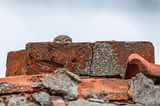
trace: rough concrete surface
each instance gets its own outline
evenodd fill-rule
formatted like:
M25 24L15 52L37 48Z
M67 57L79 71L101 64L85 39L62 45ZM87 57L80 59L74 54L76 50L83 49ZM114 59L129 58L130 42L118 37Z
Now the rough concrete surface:
M93 56L91 68L91 75L96 76L112 76L121 75L123 70L121 65L117 63L117 58L116 54L112 45L105 42L103 43L99 43L97 42L93 48Z
M13 95L9 100L10 105L13 106L28 106L29 105L26 97L24 96L19 96Z
M50 100L50 95L48 93L44 92L38 92L33 94L32 95L32 96L37 103L42 106L52 106L51 99Z
M154 82L150 79L145 76L141 73L139 74L135 77L130 80L129 82L130 88L133 93L133 97L132 98L134 102L147 106L160 106L160 86L158 85L154 85Z
M82 99L81 100L77 100L72 102L69 102L67 106L118 106L110 103L100 103L92 102Z
M59 69L59 71L57 75L55 76L46 76L43 81L42 84L44 87L48 89L54 94L54 93L59 94L63 94L69 99L76 99L78 95L77 86L78 81L76 80L72 80L72 77L68 75L65 71L68 71L64 69ZM73 75L75 76L79 79L77 75Z

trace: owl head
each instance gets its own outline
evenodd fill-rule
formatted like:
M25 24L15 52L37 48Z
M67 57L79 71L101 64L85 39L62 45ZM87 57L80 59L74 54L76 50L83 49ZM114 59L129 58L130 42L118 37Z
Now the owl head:
M72 43L72 39L68 36L66 35L59 35L55 37L53 41L56 43Z

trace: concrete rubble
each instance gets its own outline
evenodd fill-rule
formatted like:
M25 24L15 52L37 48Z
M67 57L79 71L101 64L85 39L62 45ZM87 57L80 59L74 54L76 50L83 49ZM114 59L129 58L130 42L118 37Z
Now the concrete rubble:
M160 106L160 89L159 85L160 83L159 76L159 72L160 66L154 64L154 48L151 42L141 42L109 41L98 41L93 43L86 42L78 43L65 43L43 42L28 43L24 50L9 52L7 59L7 63L6 78L0 78L0 106Z

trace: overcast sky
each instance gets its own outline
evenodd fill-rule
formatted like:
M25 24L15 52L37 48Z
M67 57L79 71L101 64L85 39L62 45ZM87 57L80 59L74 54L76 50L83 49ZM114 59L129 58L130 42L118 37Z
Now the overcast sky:
M72 37L75 42L87 41L92 42L99 40L115 40L144 41L150 41L154 44L155 48L156 56L156 63L160 63L160 0L0 0L0 37L1 35L0 44L0 77L4 77L6 69L6 60L7 52L12 51L24 49L27 42L33 42L40 41L38 42L47 41L52 41L55 36L61 34L66 34Z

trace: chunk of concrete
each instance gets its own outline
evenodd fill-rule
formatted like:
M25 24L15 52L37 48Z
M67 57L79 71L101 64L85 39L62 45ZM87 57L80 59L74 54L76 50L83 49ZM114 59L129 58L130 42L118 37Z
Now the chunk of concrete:
M139 74L135 77L130 80L129 83L130 89L133 94L132 97L133 101L137 103L142 104L146 106L159 106L160 104L160 86L158 85L154 85L154 82L150 79L145 76L141 73Z
M52 106L51 99L49 94L45 92L37 92L33 94L32 95L33 99L39 104L41 105L39 106Z
M116 51L115 53L113 46L107 42L103 42L105 43L95 43L95 46L93 48L93 56L91 68L91 75L96 76L115 76L120 75L122 74L122 70L123 70L121 65L117 63L118 59L116 55Z
M9 100L9 104L12 106L28 106L29 105L28 102L27 98L24 96L19 96L13 95Z
M69 102L67 106L118 106L110 103L102 103L92 102L82 99L80 100Z
M78 89L77 91L78 86L77 88L78 81L76 80L72 80L72 77L67 74L69 73L65 72L68 70L64 69L59 69L58 74L55 75L57 76L46 76L43 81L41 86L43 86L48 89L54 94L54 93L58 94L62 94L68 99L76 99L78 95ZM79 79L77 75L73 75L75 76Z

